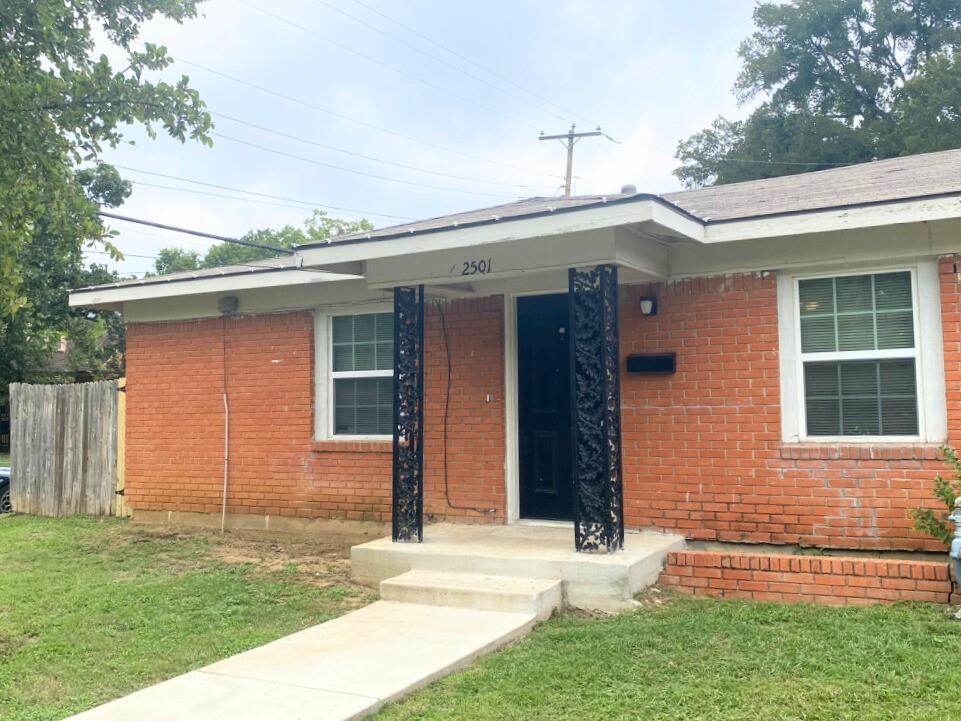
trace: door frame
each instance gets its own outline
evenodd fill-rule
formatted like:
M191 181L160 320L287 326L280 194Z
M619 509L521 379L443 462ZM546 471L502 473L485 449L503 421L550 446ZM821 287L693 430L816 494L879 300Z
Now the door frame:
M518 340L517 307L517 299L526 296L551 295L567 295L570 289L566 287L562 289L556 289L506 293L504 306L505 362L505 480L507 505L506 520L508 524L521 523L545 523L571 525L572 521L540 521L532 519L521 519L520 514L519 444L520 438L519 401Z

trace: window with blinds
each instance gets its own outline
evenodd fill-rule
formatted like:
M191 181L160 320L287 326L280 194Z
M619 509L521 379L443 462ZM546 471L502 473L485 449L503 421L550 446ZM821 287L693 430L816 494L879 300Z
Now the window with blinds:
M915 436L919 434L916 334L913 301L912 274L908 271L824 278L801 279L798 283L801 359L803 370L804 404L807 436Z
M366 314L335 316L331 318L331 369L333 408L333 435L378 436L391 435L393 418L392 387L394 352L392 313L370 313Z

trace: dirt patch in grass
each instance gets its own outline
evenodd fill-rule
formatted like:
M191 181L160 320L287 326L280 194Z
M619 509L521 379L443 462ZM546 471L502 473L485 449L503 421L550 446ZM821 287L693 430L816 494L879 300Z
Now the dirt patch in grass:
M336 586L352 587L365 594L371 590L352 583L350 571L350 542L336 539L315 539L299 537L272 537L246 532L228 531L223 534L211 530L181 527L157 527L129 526L122 530L127 543L154 543L160 540L173 541L200 540L207 549L202 557L187 563L185 567L201 567L212 558L227 564L252 566L259 571L267 574L282 573L299 581L321 588Z

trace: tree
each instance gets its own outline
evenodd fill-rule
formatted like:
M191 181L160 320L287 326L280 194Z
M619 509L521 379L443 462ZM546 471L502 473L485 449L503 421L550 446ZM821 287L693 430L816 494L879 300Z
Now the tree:
M676 156L683 164L674 172L688 188L816 170L874 159L958 147L961 134L956 127L961 64L954 59L961 48L961 4L954 0L791 0L759 3L754 12L755 32L739 47L743 66L734 88L741 103L763 96L766 100L743 121L716 120L712 127L679 143Z
M289 249L297 245L326 240L342 235L372 230L373 226L368 220L351 221L329 216L325 211L315 210L301 228L288 225L277 230L271 229L252 230L239 239L261 245L282 249ZM155 263L156 272L160 274L256 262L280 254L269 250L225 242L211 246L202 259L197 252L178 248L166 248L161 250Z
M161 249L155 261L155 267L157 274L162 275L192 270L199 268L200 260L200 256L199 252L176 247Z
M0 318L9 318L28 303L21 266L25 248L40 232L73 249L100 244L119 257L97 215L96 193L91 193L89 174L103 178L112 171L98 164L104 146L114 147L123 140L123 126L140 123L153 138L159 127L172 137L184 141L189 137L209 144L210 115L185 76L173 83L146 80L146 74L166 68L171 62L165 48L149 43L137 43L142 24L158 16L181 22L196 15L197 0L7 0L0 4ZM94 52L96 44L108 43L125 56L123 69L115 69L105 55Z
M21 281L20 291L24 300L17 312L0 318L0 397L4 397L9 382L69 381L79 369L96 378L118 377L122 373L124 332L120 315L111 311L93 311L69 308L68 297L70 288L104 284L120 280L117 273L99 265L84 266L82 251L71 235L62 233L60 227L47 225L46 215L40 215L37 226L27 243L21 247L15 259ZM112 207L121 204L130 192L129 184L121 180L114 169L104 166L77 175L91 202ZM52 362L62 341L67 341L67 353L63 363L55 367Z

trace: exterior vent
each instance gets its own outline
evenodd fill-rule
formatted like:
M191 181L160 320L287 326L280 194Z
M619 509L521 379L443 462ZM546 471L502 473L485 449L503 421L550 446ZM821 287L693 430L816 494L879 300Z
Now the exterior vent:
M637 189L634 184L626 184L621 187L621 194L637 194Z
M239 309L239 299L235 296L223 296L218 301L218 310L223 315L234 315L238 313Z

